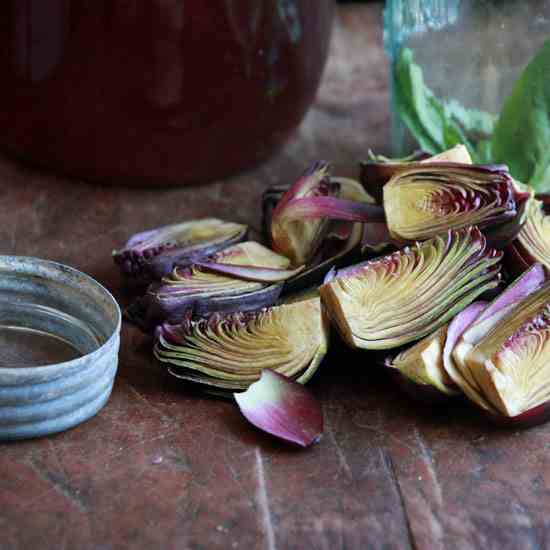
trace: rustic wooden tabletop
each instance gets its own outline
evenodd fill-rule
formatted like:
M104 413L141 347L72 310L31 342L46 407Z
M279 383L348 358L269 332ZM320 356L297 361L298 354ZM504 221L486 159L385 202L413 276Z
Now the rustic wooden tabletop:
M136 330L125 325L117 382L110 402L94 419L66 433L38 440L0 445L0 547L12 549L162 548L171 549L304 549L436 548L532 549L550 547L550 425L521 432L494 429L464 402L438 408L415 404L393 387L391 380L376 368L369 354L332 350L310 387L323 403L326 426L323 440L308 451L296 451L262 434L246 423L234 405L228 402L197 397L175 381L167 379L151 358L149 342ZM276 157L254 171L206 186L175 189L134 189L90 184L46 174L5 158L0 159L0 253L34 255L67 263L92 274L120 296L118 276L109 254L137 230L185 219L211 215L259 226L259 198L268 184L292 181L310 161L320 158L332 160L340 173L351 174L368 147L387 152L389 133L387 63L382 49L381 4L340 7L328 67L317 101L295 137Z

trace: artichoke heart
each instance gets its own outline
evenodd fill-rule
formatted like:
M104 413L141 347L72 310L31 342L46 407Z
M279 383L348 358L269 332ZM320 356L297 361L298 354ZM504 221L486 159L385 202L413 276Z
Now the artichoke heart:
M483 397L497 413L509 417L515 417L549 401L550 397L550 283L546 283L541 288L520 302L486 334L463 358L463 368L467 369L469 376L474 379Z
M175 264L184 264L188 265L195 259L210 255L226 247L244 240L248 231L247 226L212 218L207 218L170 225L139 233L131 237L122 249L113 251L113 259L127 279L142 284L146 284L171 272Z
M513 180L504 166L474 166L450 163L425 163L395 175L383 188L384 206L390 235L396 240L404 242L427 239L450 229L458 229L474 225L482 229L506 223L516 216L518 195Z
M487 247L484 237L476 227L448 233L377 259L368 261L337 272L336 276L322 286L320 292L329 313L345 340L352 346L367 349L389 349L423 338L443 325L484 292L498 286L501 254Z
M243 390L260 378L263 369L269 369L304 384L314 374L327 350L328 342L328 327L321 308L320 297L306 300L245 313L241 312L227 315L217 314L198 320L186 319L180 324L174 325L166 323L157 328L154 354L160 361L167 364L170 373L180 378L224 391Z

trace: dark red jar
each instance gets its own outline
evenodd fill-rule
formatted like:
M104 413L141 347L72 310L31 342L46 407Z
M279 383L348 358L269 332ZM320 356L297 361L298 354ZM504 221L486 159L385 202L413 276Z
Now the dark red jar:
M0 146L34 163L84 178L139 183L183 183L220 177L258 163L281 145L298 125L313 100L326 59L333 13L333 0L1 0L0 5Z

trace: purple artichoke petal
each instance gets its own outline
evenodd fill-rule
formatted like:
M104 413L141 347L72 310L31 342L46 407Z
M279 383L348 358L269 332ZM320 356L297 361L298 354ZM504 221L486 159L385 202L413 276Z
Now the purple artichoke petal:
M263 369L260 380L254 383L244 392L233 394L241 411L248 421L258 428L283 440L305 447L318 442L321 438L323 430L323 418L321 406L309 391L300 384L289 379L269 369Z

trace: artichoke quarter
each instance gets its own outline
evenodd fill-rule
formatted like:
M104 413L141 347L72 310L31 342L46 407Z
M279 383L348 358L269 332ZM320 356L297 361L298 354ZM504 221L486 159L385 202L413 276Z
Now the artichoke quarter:
M127 318L143 328L150 330L163 321L181 319L190 313L199 316L217 312L249 311L274 304L280 295L284 281L300 272L302 268L289 269L289 259L254 241L247 241L229 247L207 258L199 260L189 266L176 266L170 274L163 278L161 282L151 284L145 295L134 302L126 311Z
M206 318L196 319L189 317L178 324L164 323L157 328L154 353L158 360L167 365L169 372L175 376L221 392L229 392L243 390L259 379L263 369L270 369L300 383L304 383L311 378L326 353L328 344L328 325L322 310L319 296L303 300L248 312L241 312L225 315L217 313Z
M384 207L389 233L394 240L406 243L430 238L449 229L459 229L474 225L484 231L509 223L517 218L520 208L532 195L528 192L519 191L505 166L477 166L454 163L425 163L397 174L383 187ZM514 237L520 227L511 223L509 239Z
M501 253L487 247L485 238L477 228L472 227L449 232L385 256L356 265L339 271L321 287L320 294L329 314L345 340L353 347L368 349L390 349L420 339L436 330L485 292L498 287Z

